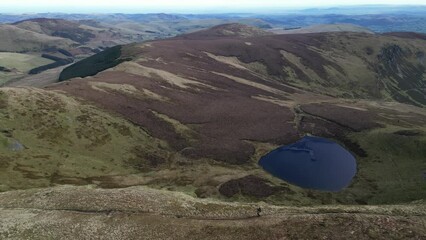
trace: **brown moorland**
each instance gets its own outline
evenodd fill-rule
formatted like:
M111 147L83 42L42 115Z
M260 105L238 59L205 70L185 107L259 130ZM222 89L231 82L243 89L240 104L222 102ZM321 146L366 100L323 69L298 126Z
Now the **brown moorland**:
M339 34L311 34L258 36L257 32L239 28L238 30L253 33L252 37L227 34L219 36L221 32L235 30L239 25L223 25L211 29L166 40L124 46L122 50L122 58L132 58L132 62L126 62L112 69L100 73L94 77L62 83L53 87L94 102L103 107L119 113L135 123L145 128L156 137L166 140L178 151L195 158L204 157L239 164L246 163L255 150L246 140L284 144L292 142L305 133L297 131L293 108L295 95L306 95L310 102L317 102L316 95L292 86L292 82L287 80L288 74L284 71L285 66L293 67L297 78L308 83L316 80L311 78L291 61L283 56L282 50L298 57L306 68L312 69L311 73L323 79L329 78L329 67L344 77L346 70L336 62L326 58L318 49L323 49L324 44ZM367 111L351 108L320 104L312 105L303 105L300 109L308 113L348 127L352 130L357 131L381 127L376 111ZM112 89L102 91L94 87L98 82L113 84L131 85L139 92L147 90L161 96L166 100L141 98L133 94ZM190 128L194 133L190 140L173 130L172 124L154 113L163 114ZM342 39L351 38L371 38L366 34L340 33ZM265 72L257 72L253 69L255 64L264 67ZM330 81L324 85L334 88L334 82ZM274 101L284 103L275 105ZM208 39L203 38L208 35Z
M425 228L426 116L422 103L423 65L424 40L357 33L324 33L300 35L258 35L256 30L231 25L218 27L210 34L208 29L197 38L198 34L113 48L64 69L60 76L83 76L52 85L45 89L25 88L0 88L0 180L0 239L95 239L99 238L120 239L315 239L425 239ZM307 133L333 139L354 153L358 164L357 174L349 186L339 192L324 192L301 188L269 175L257 163L262 156L281 145L293 142ZM261 217L256 216L258 207L262 208Z
M425 152L419 147L425 142L422 134L407 137L393 133L403 130L424 132L425 112L414 99L398 86L398 81L404 81L405 86L424 84L423 80L403 71L395 80L393 67L414 67L420 74L423 68L413 53L425 51L423 40L409 39L359 33L327 33L280 35L252 36L233 34L218 35L219 30L216 26L211 33L203 31L199 40L196 33L169 39L122 46L120 59L125 61L92 77L76 78L48 87L90 102L121 116L146 130L151 136L166 141L173 151L184 158L152 159L157 168L170 173L170 163L179 169L174 182L165 175L151 182L153 186L175 189L183 188L193 194L206 197L217 196L220 186L238 186L244 188L246 183L262 185L265 178L271 181L272 186L279 186L272 196L264 198L272 202L288 201L302 203L313 200L323 203L341 202L358 204L400 202L422 199L424 194L413 189L420 189L426 183L420 179L421 173L410 175L410 171L421 171ZM307 133L334 139L352 151L359 159L359 174L350 187L339 194L323 193L291 188L260 171L257 162L261 156L277 146L293 142ZM233 176L214 176L214 171L203 168L205 163L227 169L244 169L245 174L239 171ZM110 186L118 187L123 186L122 176L101 178ZM405 151L399 151L392 154L389 148L391 142L399 142ZM240 190L235 199L250 200L254 194L246 194ZM262 178L245 181L244 177L251 174ZM90 64L85 66L77 63L73 69L90 68ZM399 175L403 184L393 179L394 173ZM394 98L394 90L406 99ZM408 101L411 105L398 103L394 100ZM229 26L224 26L225 30L229 32Z

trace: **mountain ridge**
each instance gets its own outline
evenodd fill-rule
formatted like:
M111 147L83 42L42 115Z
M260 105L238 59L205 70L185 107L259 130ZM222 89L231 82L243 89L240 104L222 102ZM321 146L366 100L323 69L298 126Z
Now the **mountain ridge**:
M391 99L420 106L426 105L426 100L421 99L422 91L425 87L424 75L425 71L425 65L421 57L426 51L421 38L413 37L407 33L403 34L404 38L395 38L395 36L366 34L362 33L317 33L278 35L269 35L261 31L261 36L246 36L230 35L223 39L220 32L231 26L236 33L243 32L247 29L238 25L221 25L212 29L183 35L178 37L160 42L169 43L173 41L179 44L183 41L190 40L197 45L216 56L228 58L237 57L242 64L254 65L263 69L260 74L264 78L294 86L307 90L339 97L377 99ZM403 52L398 61L390 62L395 57L393 49ZM133 56L123 56L122 59L131 58ZM356 38L356 44L349 43ZM255 72L261 69L250 69ZM409 36L410 40L403 40Z

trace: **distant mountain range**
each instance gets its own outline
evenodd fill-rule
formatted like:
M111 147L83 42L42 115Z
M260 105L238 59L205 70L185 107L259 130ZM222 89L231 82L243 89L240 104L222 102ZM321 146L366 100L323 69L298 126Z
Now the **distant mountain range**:
M58 13L18 14L13 15L9 14L0 14L0 22L10 23L32 18L57 18L69 20L92 20L111 23L128 22L144 23L150 25L154 22L153 25L164 24L170 21L179 26L198 25L208 27L228 22L237 22L263 28L273 27L278 28L303 27L320 24L355 24L372 30L376 32L408 31L426 33L425 19L426 13L426 5L412 6L372 5L366 5L364 6L321 8L316 8L296 10L282 9L270 9L273 14L251 13L201 14L168 14L160 13L138 14L126 14L122 13L114 14L68 14ZM256 19L257 23L250 24L251 19ZM179 34L184 33L180 30ZM174 26L166 26L170 28Z

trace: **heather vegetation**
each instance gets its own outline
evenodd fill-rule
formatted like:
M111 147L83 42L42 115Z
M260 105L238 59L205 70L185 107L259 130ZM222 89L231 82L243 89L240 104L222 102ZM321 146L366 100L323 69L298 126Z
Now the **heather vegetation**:
M0 50L12 52L0 52L0 83L8 86L0 89L0 239L211 239L317 239L423 239L426 235L426 161L425 34L408 32L376 33L386 29L415 28L422 18L415 10L403 10L414 13L402 22L392 17L356 14L348 7L346 15L326 14L321 10L310 9L298 16L260 15L114 14L94 15L88 20L87 15L35 14L31 20L0 14L0 18L14 23L0 25ZM330 139L356 160L356 176L340 191L323 191L303 188L270 174L258 164L261 158L278 147L291 144L308 135ZM388 16L399 16L403 13L391 11ZM310 26L312 21L322 25Z

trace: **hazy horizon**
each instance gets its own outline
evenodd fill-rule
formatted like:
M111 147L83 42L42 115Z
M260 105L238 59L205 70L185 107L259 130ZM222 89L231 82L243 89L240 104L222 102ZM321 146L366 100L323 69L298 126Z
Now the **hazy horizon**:
M426 6L426 3L422 0L407 0L409 1L393 0L387 1L381 0L373 2L365 0L356 0L346 1L326 0L319 3L312 0L304 0L296 2L279 2L267 0L260 3L255 0L235 0L231 2L224 0L207 0L202 3L192 0L185 0L178 3L172 1L162 0L158 0L154 2L126 0L118 1L106 0L102 1L96 0L75 0L71 2L61 2L45 0L17 0L13 1L7 0L2 3L2 9L0 13L7 14L40 13L91 13L95 14L110 13L188 13L196 14L215 13L231 13L235 12L242 13L259 13L298 10L313 8L348 7L372 7L381 5L385 5L391 7L419 5Z

